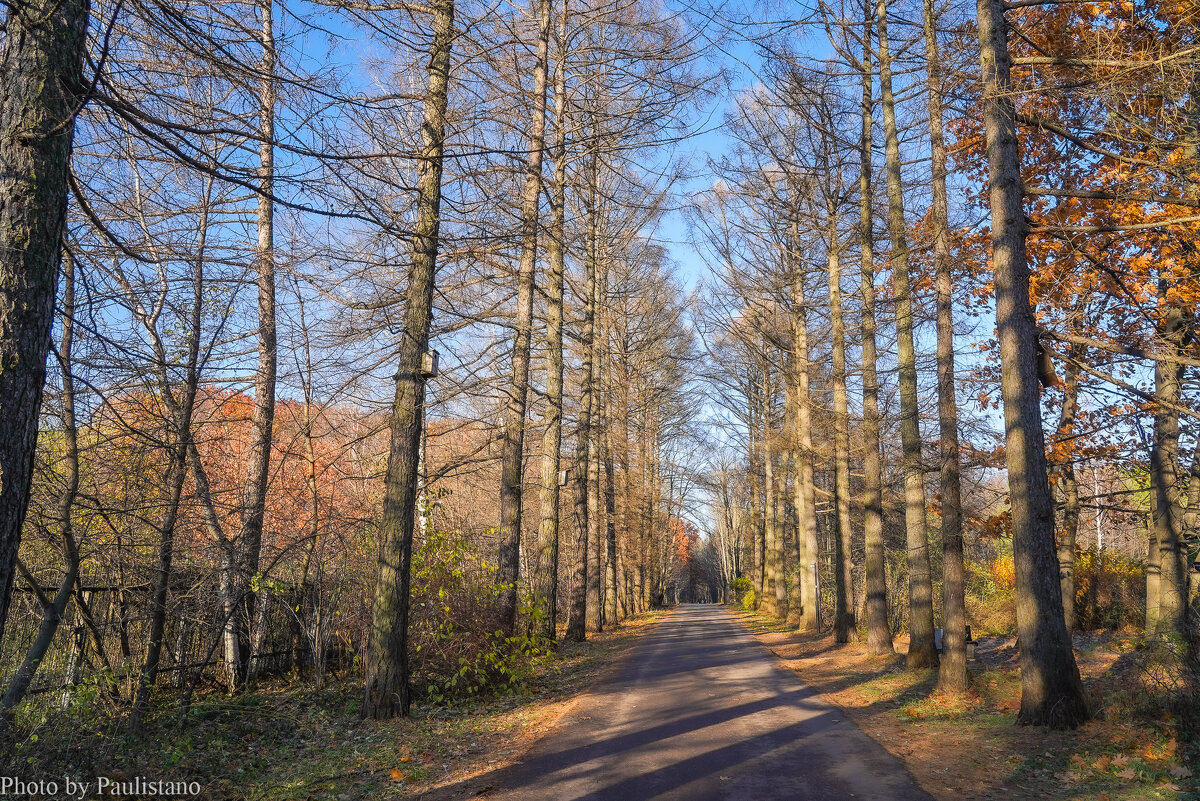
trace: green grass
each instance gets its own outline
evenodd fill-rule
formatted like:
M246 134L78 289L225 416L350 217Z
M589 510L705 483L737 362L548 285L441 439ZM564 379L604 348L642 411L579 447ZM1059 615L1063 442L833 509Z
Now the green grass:
M23 780L139 776L160 780L198 780L206 798L263 801L381 799L412 797L458 769L476 764L485 770L501 761L541 705L584 691L640 630L626 626L582 645L568 643L532 664L522 692L434 705L417 703L409 720L367 721L359 717L362 688L358 679L338 681L322 690L282 683L233 697L217 692L204 693L183 716L174 697L164 692L149 716L142 737L128 735L125 718L93 697L66 712L26 704L8 732L10 743L0 746L0 775L19 775ZM663 613L652 613L638 620L651 623Z

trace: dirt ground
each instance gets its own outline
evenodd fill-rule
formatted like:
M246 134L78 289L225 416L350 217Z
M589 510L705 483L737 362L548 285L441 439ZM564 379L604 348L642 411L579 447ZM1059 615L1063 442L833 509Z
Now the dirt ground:
M1200 799L1199 766L1194 765L1174 737L1170 725L1154 726L1130 712L1139 695L1129 639L1087 633L1076 638L1077 659L1096 718L1072 733L1014 725L1020 692L1015 638L978 638L977 660L971 664L973 690L967 697L950 699L933 695L933 673L906 671L901 657L868 657L864 644L836 645L831 634L815 635L796 632L770 617L733 609L740 622L780 658L781 662L839 707L876 741L902 760L921 785L939 801L1041 798L1104 801L1123 799ZM896 638L897 654L906 652L907 639Z

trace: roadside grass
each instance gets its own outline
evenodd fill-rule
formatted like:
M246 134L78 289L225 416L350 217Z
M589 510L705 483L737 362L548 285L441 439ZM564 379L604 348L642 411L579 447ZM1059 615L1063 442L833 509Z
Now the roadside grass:
M519 693L436 704L417 703L409 720L371 721L360 719L361 685L357 678L334 681L324 690L280 682L232 697L213 690L198 696L182 716L177 697L163 693L138 737L126 733L126 721L95 699L63 712L28 704L13 720L0 754L0 772L27 780L74 778L94 782L99 775L122 781L137 777L166 781L199 781L203 798L269 801L413 798L439 786L498 769L515 759L567 709L573 701L622 660L638 637L666 613L651 611L580 644L566 642L528 666L528 677Z
M957 697L936 693L934 672L905 670L902 656L868 657L862 644L835 645L831 635L802 634L768 616L731 607L733 614L792 670L850 716L867 733L901 760L930 794L941 801L1042 798L1070 801L1145 801L1162 799L1200 801L1200 767L1195 752L1181 743L1171 720L1150 718L1146 687L1140 686L1137 671L1114 668L1113 652L1127 655L1132 647L1123 638L1088 646L1099 659L1080 658L1086 691L1098 717L1072 733L1014 725L1020 698L1020 674L1011 667L972 663L973 681L969 692Z

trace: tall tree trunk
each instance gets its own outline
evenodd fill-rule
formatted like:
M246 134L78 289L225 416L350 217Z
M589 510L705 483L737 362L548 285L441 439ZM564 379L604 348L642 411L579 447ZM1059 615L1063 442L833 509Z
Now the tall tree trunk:
M873 148L872 83L873 79L872 46L873 30L871 0L867 0L864 7L860 113L861 117L859 190L860 194L859 238L860 242L862 367L863 398L864 480L863 486L867 643L868 653L873 656L892 654L894 649L888 617L886 559L883 537L883 511L877 342L876 299L872 199Z
M781 454L781 462L786 458L780 496L791 502L792 508L796 512L795 497L797 479L797 451L796 447L798 423L795 356L792 348L786 354L783 368L785 377L785 415L784 434L787 445L785 454ZM785 549L791 561L789 588L787 624L798 626L802 623L804 568L805 561L799 517L795 514L795 526L788 526L785 535ZM736 526L731 522L730 530L736 544ZM736 564L737 549L735 544L733 551Z
M545 424L542 442L542 476L537 564L537 601L541 615L538 633L552 643L557 637L557 600L558 596L560 461L563 403L563 380L564 372L563 349L566 152L566 30L569 0L563 0L559 13L559 56L554 72L555 136L552 155L554 162L550 195L550 229L546 247L548 256L546 324L547 363Z
M1170 406L1178 406L1181 398L1183 365L1160 360L1155 362L1155 397L1161 402L1155 411L1153 441L1150 457L1151 482L1155 499L1154 508L1154 527L1159 566L1158 611L1155 628L1158 633L1179 635L1189 638L1186 551L1182 539L1182 521L1183 513L1179 472L1179 449L1180 427L1179 414ZM1167 357L1176 357L1183 350L1186 334L1186 325L1182 311L1166 297L1169 286L1166 278L1159 278L1160 315L1157 336L1159 350Z
M1146 596L1145 629L1148 634L1157 632L1159 625L1160 583L1160 551L1157 531L1158 507L1157 493L1153 491L1150 494L1150 507L1146 521L1148 544L1146 572Z
M940 447L940 512L943 555L943 645L937 686L945 692L960 693L968 688L966 641L965 575L961 501L960 456L955 379L953 297L946 180L947 158L943 125L941 71L936 30L936 14L933 0L924 0L923 21L927 70L927 100L931 149L932 228L935 269L936 301L938 411Z
M785 505L783 492L785 487L785 478L783 474L783 453L776 448L777 455L771 458L773 462L778 459L778 467L773 467L771 480L773 501L772 527L773 531L773 560L775 567L775 602L778 610L777 615L785 620L788 614L788 597L785 567Z
M1000 0L977 0L977 16L983 83L983 110L987 144L993 272L1006 433L1006 459L1012 516L1022 694L1018 723L1073 728L1088 717L1079 674L1064 621L1054 537L1054 509L1048 486L1036 364L1036 328L1029 297L1029 273L1025 246L1026 228L1008 49L1007 26Z
M588 429L589 436L588 457L586 465L588 542L587 601L586 619L588 631L602 632L604 619L603 596L603 545L600 533L600 498L599 440L601 429L600 404L603 376L601 327L599 318L602 311L600 302L602 281L600 257L599 180L599 155L593 151L590 158L587 209L588 250L587 258L591 263L592 280L588 285L592 329L586 346L590 349L591 384L591 417Z
M619 621L618 598L618 549L616 519L615 488L615 473L611 449L611 430L607 420L607 402L605 408L606 421L601 442L601 456L604 474L604 495L606 524L605 539L607 556L605 600L606 604L606 617L609 624L615 626Z
M64 285L62 308L62 335L58 354L62 381L62 431L64 443L65 476L56 509L65 562L65 569L58 589L52 600L37 592L43 604L43 616L36 637L27 650L22 663L12 677L0 703L0 709L9 710L23 699L41 663L53 641L79 576L80 564L79 549L72 522L72 514L79 487L80 460L75 405L75 394L73 372L73 344L75 305L75 262L69 255L63 259Z
M595 300L596 266L594 254L594 208L588 208L589 235L584 262L584 283L581 316L580 349L581 357L580 400L574 473L574 519L577 536L577 557L573 577L572 596L566 638L576 642L584 642L588 628L590 571L589 537L591 529L589 497L590 493L589 468L591 459L595 372L593 360L593 341L595 337ZM591 189L587 197L588 206L593 205L595 196L593 171L589 170Z
M1074 428L1078 409L1078 382L1080 371L1075 361L1068 361L1064 369L1062 406L1053 450L1057 452L1058 464L1054 466L1058 486L1062 494L1063 504L1063 520L1057 543L1061 595L1064 609L1064 622L1069 632L1076 627L1074 564L1080 514L1080 502L1078 485L1075 470ZM1072 358L1080 355L1073 352Z
M435 0L432 4L432 40L427 69L428 83L423 112L421 152L418 162L417 209L413 241L413 260L405 302L405 324L397 349L398 366L380 532L377 578L372 607L372 618L366 658L363 717L381 719L408 714L411 700L409 681L408 632L411 557L415 520L420 446L426 378L422 365L430 336L435 273L439 245L441 191L451 51L455 5L454 0Z
M783 592L781 542L776 509L778 505L772 442L772 400L774 392L771 382L771 367L764 359L761 386L763 397L763 483L764 493L763 580L761 586L761 606L768 614L778 617L786 614L786 599Z
M755 609L764 603L766 575L765 520L765 490L761 479L762 473L759 468L759 449L757 445L759 429L758 396L756 388L751 383L746 393L749 400L748 428L749 494L750 498L752 583L754 592Z
M504 588L499 599L499 613L505 630L511 634L516 622L522 524L523 453L529 382L534 280L537 255L539 212L545 139L550 11L549 0L530 0L538 28L538 39L533 75L533 98L529 134L529 147L521 212L521 246L517 279L517 303L510 379L505 406L500 489L500 544L497 579Z
M275 405L277 368L274 235L274 168L275 108L277 100L276 51L273 24L273 0L261 0L261 48L259 99L258 238L255 268L257 291L257 355L248 457L242 492L240 529L236 540L237 558L231 583L237 612L226 622L225 656L235 682L244 682L249 678L252 640L263 635L252 631L256 618L254 580L259 568L266 496L268 484Z
M793 309L792 334L797 408L795 442L796 475L794 503L799 523L798 537L803 558L799 569L803 605L800 628L805 631L820 631L819 595L816 564L819 552L817 526L812 437L812 402L810 392L808 330L808 304L804 284L804 276L797 250L799 243L796 226L793 222L789 245L790 274Z
M849 417L846 383L845 334L842 310L840 252L840 243L838 239L836 210L831 208L828 212L829 218L827 237L827 266L831 323L832 381L834 416L834 527L835 618L834 625L836 643L847 643L857 638L857 630L853 605L853 578L850 500Z
M597 527L597 549L603 556L600 574L599 600L602 612L601 620L603 625L617 625L617 544L614 475L611 452L611 421L610 416L611 394L610 360L611 346L611 317L607 303L608 296L609 267L606 261L604 269L598 273L597 289L598 295L598 334L594 340L597 350L594 360L599 377L595 401L600 426L594 431L596 467L596 507L598 512L603 501L603 532Z
M0 44L0 479L0 641L8 612L22 528L28 506L47 357L51 335L65 217L75 115L82 105L85 88L82 74L89 12L88 0L14 0L5 4L4 38Z
M910 643L906 663L912 669L935 667L938 661L934 638L932 590L919 417L917 376L914 340L914 316L907 237L904 214L899 143L892 82L891 59L887 29L888 0L880 0L877 7L877 29L880 79L885 137L885 157L888 205L888 225L892 251L891 259L896 298L897 356L899 375L901 433L903 457L905 522L908 551L910 604L909 615Z

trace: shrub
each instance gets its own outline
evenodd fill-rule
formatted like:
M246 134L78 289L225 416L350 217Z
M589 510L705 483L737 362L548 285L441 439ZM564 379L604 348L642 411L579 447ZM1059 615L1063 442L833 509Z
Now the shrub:
M514 692L522 687L532 660L547 653L545 644L525 635L505 636L498 610L498 599L505 586L496 581L496 566L488 564L461 532L433 531L413 554L409 648L415 686L424 687L431 702L445 702L455 698L494 692ZM521 613L534 614L529 599L523 599Z
M748 611L752 611L756 609L757 605L757 596L752 587L742 596L741 603L744 609Z
M966 563L966 598L969 617L975 633L985 635L1007 635L1015 631L1015 567L1009 541L999 541L999 552L991 556Z
M746 593L751 592L753 584L751 578L742 576L733 580L731 587L733 594L733 598L736 603L744 603Z
M1146 581L1145 568L1141 562L1111 550L1100 551L1092 547L1077 553L1075 563L1075 601L1078 626L1083 629L1138 627L1144 626Z

